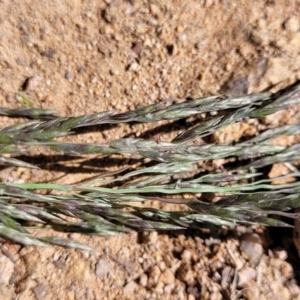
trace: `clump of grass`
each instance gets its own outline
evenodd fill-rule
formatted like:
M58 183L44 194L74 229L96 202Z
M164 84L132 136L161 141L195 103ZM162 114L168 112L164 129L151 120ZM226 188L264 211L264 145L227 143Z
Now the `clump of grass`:
M123 170L119 172L103 174L91 180L79 184L65 185L41 183L0 183L0 237L27 245L45 246L49 243L84 249L90 248L67 239L52 237L35 237L30 232L31 228L52 228L60 231L102 235L113 235L132 230L174 230L188 228L200 228L233 227L237 224L254 224L274 226L290 226L275 216L299 218L289 210L300 207L300 172L295 171L290 174L279 178L293 177L295 182L275 185L272 179L261 179L262 167L276 163L297 162L300 158L300 145L284 146L271 144L273 139L283 135L299 135L300 124L286 125L268 130L245 142L240 142L233 145L197 144L198 139L213 133L220 128L251 118L260 118L299 103L300 82L276 93L258 93L236 98L228 98L215 96L175 103L164 101L121 114L110 111L76 117L57 117L55 111L30 108L12 109L0 108L0 115L38 119L0 129L0 152L14 154L22 152L32 146L48 147L63 154L74 154L78 155L97 154L109 155L116 154L137 156L152 163L145 164L137 170ZM75 128L107 124L114 124L130 122L155 122L163 120L176 120L211 111L220 111L217 115L182 132L169 142L131 138L115 140L102 144L81 144L58 142L56 138L74 134ZM225 172L210 174L202 174L197 168L197 164L202 161L234 157L240 160L236 168ZM168 211L135 205L134 202L144 202L154 200L179 204L186 207L186 210ZM0 164L29 168L37 167L16 158L0 156ZM205 200L205 193L217 193L220 200L214 203ZM52 192L46 195L40 192L44 189L61 192L59 194ZM77 219L73 223L69 217Z

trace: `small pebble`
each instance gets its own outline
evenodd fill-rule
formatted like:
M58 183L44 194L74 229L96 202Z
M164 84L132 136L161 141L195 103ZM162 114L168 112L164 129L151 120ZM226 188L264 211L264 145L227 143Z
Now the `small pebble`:
M257 264L262 256L264 251L263 247L261 244L261 240L258 234L246 234L242 236L240 246L241 251L243 256L247 259L253 264Z
M215 238L211 237L209 239L205 239L205 245L208 246L219 245L221 244L221 240L219 238Z
M247 287L249 287L250 288L246 288L242 291L242 295L245 296L241 299L260 299L261 293L261 286L257 285L255 281L252 280L248 282ZM289 299L287 298L280 298L283 299ZM266 299L265 297L264 299Z
M184 263L183 262L177 271L177 278L182 281L186 283L189 287L190 286L194 285L195 281L195 278L193 270L192 270L188 264Z
M110 74L113 75L119 75L120 73L118 69L117 68L114 68L110 69Z
M67 71L65 74L65 79L68 79L66 80L71 81L73 78L73 74L71 72Z
M25 60L26 59L18 58L17 57L16 61L18 65L22 66L26 66L27 64Z
M283 262L281 266L281 273L284 278L291 278L293 275L293 269L292 265L287 262Z
M53 58L56 53L56 50L52 49L48 49L50 50L47 50L41 53L42 56L49 58Z
M67 259L66 255L60 255L60 253L58 252L56 252L53 257L53 264L59 269L63 269L66 263L66 257Z
M140 278L139 282L141 286L146 287L147 286L148 278L147 274L142 274Z
M0 254L0 271L1 269L0 276L0 284L5 284L5 285L9 284L10 277L11 277L14 271L14 263L6 256L1 253Z
M247 286L247 284L250 280L254 280L256 277L256 273L255 269L254 269L250 267L246 267L244 268L238 272L238 287L240 287L242 288Z
M232 281L232 278L234 274L234 270L229 266L225 266L222 270L221 281L221 286L224 290L227 289Z
M222 93L226 94L227 96L234 97L239 97L247 94L248 93L249 85L249 80L247 76L245 77L239 78L235 80L231 80L225 83L221 88Z
M34 294L36 299L38 300L42 300L46 298L47 293L46 288L44 284L40 284L38 285L34 288L33 289Z
M123 290L124 295L132 294L130 295L132 295L137 288L139 286L133 281L129 281L131 282L127 283Z
M136 72L139 70L140 70L140 65L135 61L133 61L129 66L127 69L131 71Z
M285 261L288 257L287 251L283 249L277 248L279 249L274 249L273 252L275 257L281 259L279 260Z
M152 282L156 284L157 284L158 281L160 277L161 273L161 272L158 266L153 266L155 267L152 267L149 275L149 279L151 279ZM149 283L150 280L148 280Z
M105 275L110 272L111 268L111 266L110 262L104 259L99 259L99 261L97 262L95 271L97 276L100 277L104 276Z
M150 11L153 16L158 16L160 13L160 8L156 5L152 3L150 5Z
M84 67L82 66L78 68L78 73L82 74L86 71Z
M160 277L160 279L163 283L167 285L170 284L174 283L175 279L175 278L174 274L171 269L168 269L162 273Z
M167 267L166 268L166 263L164 261L160 261L158 264L159 267L162 272L164 272L165 271Z
M142 53L143 49L143 44L142 42L138 42L133 44L131 50L132 48L132 50L136 55L140 55Z
M153 232L146 232L142 233L142 239L143 243L150 243L155 244L157 241L158 237L158 233L155 231L151 231Z
M90 11L88 12L86 12L86 16L87 18L91 18L92 16L92 12Z
M211 295L210 299L213 300L222 300L223 298L221 293L219 292L213 292Z
M164 283L161 281L159 281L156 286L155 288L155 292L158 294L163 294Z
M174 290L175 286L175 284L173 283L171 284L169 284L164 287L164 292L168 293L169 294Z
M294 33L298 31L300 28L300 21L299 16L293 16L289 18L284 24L285 29L289 31Z
M188 263L191 263L192 255L191 251L187 249L186 249L182 252L181 257L182 261L184 261Z
M6 101L9 102L14 102L16 98L14 97L16 96L10 94L6 96Z
M27 91L32 91L36 89L40 84L42 80L42 77L37 75L34 75L34 76L27 78L24 84L25 88L24 90Z

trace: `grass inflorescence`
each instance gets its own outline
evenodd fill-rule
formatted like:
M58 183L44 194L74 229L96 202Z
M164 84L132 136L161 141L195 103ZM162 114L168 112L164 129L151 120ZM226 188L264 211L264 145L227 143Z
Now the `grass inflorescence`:
M199 139L229 125L252 118L257 119L299 103L300 82L286 88L276 93L258 93L236 98L228 98L221 96L214 96L175 103L164 101L121 114L111 111L75 117L58 117L56 111L31 108L12 109L0 108L0 115L36 119L19 124L2 128L0 132L0 153L16 155L27 151L32 146L46 147L63 154L74 155L99 154L109 156L115 154L138 157L147 163L134 170L126 169L101 175L90 180L78 184L64 185L44 183L0 183L0 237L27 245L45 246L50 243L83 249L89 248L68 239L53 237L37 237L30 233L31 228L52 228L60 231L102 235L113 235L134 230L173 230L189 228L204 228L233 227L237 224L256 225L289 226L277 216L299 218L290 210L300 207L300 172L294 167L290 174L275 179L293 178L294 182L278 184L274 184L274 180L263 176L263 167L279 163L292 163L300 160L300 144L287 146L273 144L274 138L299 134L300 124L284 125L261 132L253 138L233 144L198 144ZM164 120L178 120L216 110L216 115L187 129L168 142L153 139L129 138L114 140L102 144L80 143L67 143L55 140L57 138L75 134L77 128L108 124L116 124L132 122L156 122ZM202 174L197 167L202 161L235 158L239 161L234 168L210 174ZM154 200L181 205L186 209L169 211L133 204L137 202L144 202ZM4 165L28 168L37 167L16 157L9 157L2 155L0 161ZM214 202L209 201L204 197L208 193L218 194L218 201ZM47 194L41 192L46 189L52 191Z

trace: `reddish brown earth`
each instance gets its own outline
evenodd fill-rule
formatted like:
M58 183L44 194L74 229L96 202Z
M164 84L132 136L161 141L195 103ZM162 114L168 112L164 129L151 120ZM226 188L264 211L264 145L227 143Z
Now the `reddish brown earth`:
M20 97L16 96L27 80L26 92L36 107L57 109L61 115L78 115L113 109L123 111L169 98L181 100L189 96L195 97L219 93L235 95L259 91L276 84L286 85L300 78L300 2L295 0L287 1L242 1L212 0L170 1L157 0L149 1L93 0L27 1L1 0L0 5L0 105L6 107L21 107ZM206 233L197 232L126 234L116 237L89 237L78 234L55 234L70 237L94 247L98 253L94 254L56 247L45 248L25 247L7 243L2 244L0 258L0 299L69 299L228 299L300 299L300 291L297 279L299 267L289 231L278 230L275 237L267 231L240 228L235 232ZM51 181L65 183L75 182L96 174L103 166L95 166L83 172L73 163L53 167L49 166L39 171L30 171L18 168L6 169L1 172L1 180L8 182L44 182ZM155 125L121 125L101 132L95 131L72 137L71 141L96 142L128 136L137 137ZM215 142L238 140L241 136L254 134L257 123L239 124L214 134ZM294 109L266 119L264 123L288 122L300 118ZM2 118L2 126L12 124L15 120ZM281 165L272 172L282 174ZM38 149L35 155L46 154ZM173 133L162 137L169 140Z

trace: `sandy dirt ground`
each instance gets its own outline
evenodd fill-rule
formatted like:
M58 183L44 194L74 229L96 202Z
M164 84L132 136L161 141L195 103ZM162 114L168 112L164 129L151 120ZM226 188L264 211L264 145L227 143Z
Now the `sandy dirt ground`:
M186 1L88 0L51 0L32 1L0 0L0 105L4 107L21 107L19 92L24 90L36 107L56 109L63 116L87 114L107 110L125 111L169 98L179 101L186 98L214 94L239 95L263 90L277 84L287 85L300 78L300 0L259 1L197 0ZM271 230L240 228L236 232L223 231L215 233L192 231L168 233L132 233L114 237L93 237L76 234L58 234L85 243L97 250L97 254L55 247L44 248L26 247L8 243L1 244L0 261L0 298L4 300L109 299L274 299L300 299L299 276L300 265L292 239L292 230ZM74 161L69 162L59 155L41 159L48 151L36 150L34 161L42 170L29 171L19 168L3 169L0 175L2 182L49 182L72 183L97 174L108 165L113 168L126 164L126 160L105 161L79 168ZM155 124L130 124L86 132L68 140L80 142L100 142L123 137L155 136ZM234 141L246 134L253 134L254 127L250 123L246 126L237 125L214 135L215 142ZM295 116L291 110L280 114L263 122L288 122ZM17 120L1 118L1 126L12 124ZM162 139L169 140L174 132L162 133ZM282 174L280 166L273 172Z

